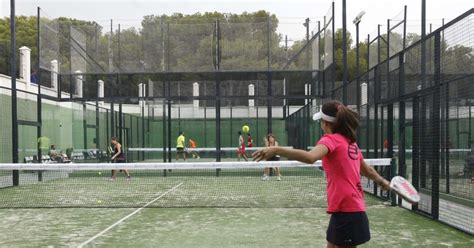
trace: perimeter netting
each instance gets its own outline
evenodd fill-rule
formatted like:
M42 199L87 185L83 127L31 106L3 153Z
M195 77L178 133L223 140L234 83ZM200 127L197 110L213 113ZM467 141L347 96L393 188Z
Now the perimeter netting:
M267 162L226 162L176 163L138 163L58 164L0 164L0 208L77 207L135 208L140 207L170 207L263 208L291 208L326 207L326 179L320 163L310 165L292 161ZM390 159L372 159L367 161L383 175L389 178ZM377 189L371 181L362 177L362 187L370 193L376 193ZM130 180L121 172L117 171L116 180L110 180L111 169L121 170L128 169L131 175ZM269 180L262 180L263 171L265 167L271 168ZM276 167L281 171L280 179ZM14 174L19 173L16 182Z

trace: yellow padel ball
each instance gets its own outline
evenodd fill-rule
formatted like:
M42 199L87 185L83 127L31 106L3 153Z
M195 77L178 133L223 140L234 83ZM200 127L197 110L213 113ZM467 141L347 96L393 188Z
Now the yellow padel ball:
M247 133L251 130L250 129L248 125L244 125L243 127L242 125L242 131L243 133Z

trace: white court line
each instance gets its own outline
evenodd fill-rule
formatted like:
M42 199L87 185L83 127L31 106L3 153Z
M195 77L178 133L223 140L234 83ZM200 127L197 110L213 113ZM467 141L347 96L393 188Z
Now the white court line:
M144 208L153 203L167 194L173 191L182 185L184 183L181 183L177 185L170 189L166 192L158 196L158 197L147 203L143 206L137 209L133 212L126 216L121 219L105 229L89 239L78 246L80 248L81 248L92 241L105 233L122 222L140 211Z

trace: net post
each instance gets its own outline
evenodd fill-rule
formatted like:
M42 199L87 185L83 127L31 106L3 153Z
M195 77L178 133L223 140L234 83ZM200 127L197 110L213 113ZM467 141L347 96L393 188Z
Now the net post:
M19 186L19 170L13 170L12 173L12 178L13 176L12 180L13 186Z
M37 76L37 91L38 89L37 96L37 121L39 125L37 127L37 138L42 137L42 102L41 87L40 58L40 54L38 51L37 60L36 70ZM41 15L40 11L40 7L37 7L37 26L38 34L42 33L41 32L40 23ZM37 153L39 162L41 163L42 161L42 148L38 147ZM37 35L36 40L37 49L40 49L41 46L40 41L40 35ZM42 171L40 169L38 172L38 180L39 182L43 181ZM26 79L27 81L30 79ZM30 68L27 69L30 70Z
M390 169L389 181L396 175L397 171L397 163L396 158L392 158L391 160ZM396 194L391 192L390 195L391 202L391 206L397 206L397 196Z
M19 138L18 132L17 99L16 74L16 32L15 5L15 1L12 0L10 3L10 29L11 37L10 35L11 49L11 56L10 61L11 65L10 69L11 81L11 106L12 140L12 160L14 163L18 163L18 136ZM12 176L13 186L19 186L19 170L12 170Z
M43 181L43 175L41 170L39 170L37 171L38 175L38 181L41 182Z

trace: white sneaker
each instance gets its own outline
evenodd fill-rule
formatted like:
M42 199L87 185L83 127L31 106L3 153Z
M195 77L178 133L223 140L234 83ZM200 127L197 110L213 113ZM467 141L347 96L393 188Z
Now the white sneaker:
M278 176L277 179L277 181L281 181L281 176Z
M269 176L264 175L261 180L264 181L270 180Z
M115 181L115 179L116 178L113 177L109 178L109 181Z

